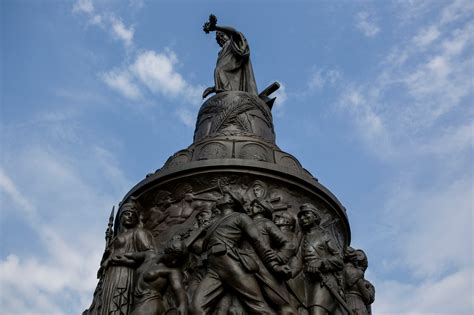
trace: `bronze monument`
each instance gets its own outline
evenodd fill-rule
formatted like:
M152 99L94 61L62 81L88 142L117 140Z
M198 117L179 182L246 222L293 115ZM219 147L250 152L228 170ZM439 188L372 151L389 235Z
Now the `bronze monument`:
M214 86L203 91L203 98L216 93L204 101L198 115L192 144L187 148L173 154L159 170L147 176L127 193L120 204L116 217L112 214L106 234L106 247L98 273L98 282L91 305L83 314L105 315L184 314L302 314L370 314L375 295L374 286L364 278L368 258L363 251L350 248L350 228L345 209L336 197L303 167L296 158L276 145L271 107L276 99L269 96L280 87L277 81L258 94L250 58L250 50L246 37L233 28L218 25L216 16L211 15L203 28L206 33L215 32L220 49L214 74Z

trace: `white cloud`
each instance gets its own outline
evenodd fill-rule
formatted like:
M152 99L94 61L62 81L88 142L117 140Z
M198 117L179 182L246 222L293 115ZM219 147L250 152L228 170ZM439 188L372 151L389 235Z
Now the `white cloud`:
M111 88L117 91L127 98L134 100L140 99L142 95L141 94L140 89L133 81L134 79L129 71L113 70L103 74L101 76L104 82Z
M332 85L338 81L341 77L341 75L339 71L332 69L330 70L322 70L314 71L312 74L308 83L308 87L311 89L321 89L326 85Z
M195 124L196 115L194 114L189 110L184 108L179 108L181 109L177 110L177 114L180 120L187 126L191 128L192 128L196 125Z
M131 186L119 167L119 163L111 152L88 141L78 141L71 145L62 138L51 137L49 133L55 133L57 123L63 128L63 115L56 114L46 115L47 122L38 134L15 132L15 146L8 145L12 140L3 142L6 148L2 158L4 166L0 173L0 192L2 199L2 217L8 218L13 215L23 221L16 230L18 234L35 235L34 245L24 245L31 248L21 251L11 250L9 238L2 239L2 251L4 255L0 262L0 307L5 314L60 314L81 313L91 302L93 290L97 282L95 276L104 246L104 233L107 221L107 216L111 206L118 201ZM65 130L65 132L80 132L84 138L83 131L72 127L72 131ZM18 127L31 130L31 125Z
M174 98L181 97L186 102L193 105L197 105L201 103L202 86L195 86L187 82L183 77L176 69L178 62L177 54L167 48L164 52L160 53L153 51L144 51L138 54L133 62L127 68L118 70L116 69L101 75L102 78L107 85L120 93L129 99L136 100L142 97L142 86L147 88L150 92L170 98ZM183 113L177 116L187 125L189 125L186 119L183 120Z
M367 84L348 84L342 93L340 103L347 103L341 108L353 116L362 137L370 148L378 155L385 158L391 155L385 152L399 153L391 156L401 157L408 151L411 155L422 152L426 143L430 143L432 138L445 128L442 118L456 111L467 112L468 95L472 95L472 63L468 51L473 41L471 34L474 28L470 21L458 21L455 28L445 26L438 20L427 27L423 25L413 29L412 37L393 48L381 65L380 75ZM377 149L383 139L385 150ZM462 120L467 119L468 115L460 119L461 126L466 123ZM314 80L320 86L324 80ZM363 102L357 102L361 97Z
M93 5L92 0L79 0L73 4L73 12L81 12L85 13L92 14L94 10L94 6Z
M417 12L431 13L423 25L411 25L410 31L404 31L402 41L395 46L380 65L379 74L365 83L360 82L347 84L340 96L338 108L355 123L357 133L373 154L387 164L395 174L389 179L394 185L384 191L388 198L377 224L387 226L371 238L380 241L372 250L384 251L385 261L378 261L375 270L385 272L397 280L382 280L373 275L378 294L373 308L375 314L471 314L474 310L472 297L474 272L472 265L474 254L472 233L473 223L474 192L472 166L472 156L474 140L474 128L472 122L472 55L472 24L461 11L459 2L440 2L435 12L425 5L416 7Z
M463 175L451 174L451 170L446 169L431 177L431 188L419 188L414 184L415 180L410 176L401 179L395 187L384 211L387 221L396 224L397 246L393 249L399 265L409 268L411 274L420 279L436 279L453 270L460 270L471 265L474 253L472 235L472 229L473 219L472 208L474 204L474 188L472 184L472 178L469 174ZM449 177L449 182L444 180Z
M14 203L15 203L24 211L26 216L31 219L34 214L35 210L33 205L22 195L13 182L5 173L0 167L0 189L10 197Z
M10 314L31 314L35 313L50 314L63 314L64 307L61 303L73 303L66 291L73 291L81 301L82 305L69 305L69 308L76 307L75 313L80 312L85 305L85 300L90 297L90 293L96 281L94 277L97 267L92 264L85 264L84 261L99 261L101 248L100 241L91 239L88 235L82 239L88 243L74 242L73 237L68 237L68 242L59 234L59 230L53 230L56 226L57 220L43 222L43 217L54 211L67 209L71 211L78 210L69 204L61 209L42 209L43 205L54 208L54 204L43 200L40 206L41 216L37 206L27 199L15 188L13 195L11 187L17 187L4 173L3 179L7 179L8 185L2 185L2 189L7 192L14 202L14 206L23 216L27 224L34 232L47 253L43 259L36 253L32 253L25 258L21 258L14 254L10 254L0 261L0 279L1 287L0 304L3 312ZM74 233L71 222L62 221L62 225L67 227L70 233ZM82 226L79 232L88 233L87 226ZM8 201L4 201L3 205L9 205ZM62 178L55 177L60 182ZM52 198L50 193L47 198ZM61 191L56 189L56 193ZM46 178L41 177L37 180Z
M187 86L186 82L180 74L176 72L175 67L178 61L176 54L172 51L168 50L163 53L159 53L152 51L145 51L139 54L130 68L134 75L146 86L152 91L164 94L164 95L173 96L183 93Z
M441 23L443 24L452 22L460 19L467 18L472 18L472 14L474 11L474 3L470 0L457 0L451 2L442 10L441 17Z
M365 94L355 87L347 87L341 96L338 105L338 109L344 111L349 112L353 117L357 128L360 134L373 151L385 157L393 154L389 134L385 127L383 115L374 104L376 97L370 93ZM371 93L376 95L378 93Z
M414 315L437 314L444 315L459 314L471 315L474 310L472 295L472 276L474 272L473 268L466 268L461 270L454 272L438 280L428 280L416 285L394 280L376 281L375 284L377 293L375 302L372 307L374 314L404 314Z
M113 17L112 16L111 21L111 26L113 34L119 39L123 41L123 42L127 47L132 45L133 41L134 34L134 30L133 27L131 27L127 28L120 19Z
M419 46L424 47L430 44L437 39L440 35L440 33L437 27L438 26L432 26L430 27L422 30L415 36L413 40L415 44L415 45Z
M373 37L379 33L380 29L374 20L374 18L369 12L365 11L360 11L356 16L356 26L365 36L369 37Z
M129 48L133 44L134 32L134 27L128 27L124 24L120 18L118 18L113 14L106 10L96 10L93 5L92 0L79 0L74 3L72 11L76 13L84 13L88 20L88 24L94 25L107 30L111 33L114 38L120 40L124 43L125 47Z

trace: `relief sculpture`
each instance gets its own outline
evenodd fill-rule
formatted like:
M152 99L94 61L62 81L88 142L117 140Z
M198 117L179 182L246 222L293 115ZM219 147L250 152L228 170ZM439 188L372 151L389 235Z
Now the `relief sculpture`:
M348 304L354 315L367 315L371 314L371 310L370 305L374 302L375 296L375 289L373 285L363 277L368 265L367 257L364 251L359 249L354 249L351 247L347 247L345 251L344 280L345 290Z
M259 257L272 273L285 277L290 271L288 266L282 264L279 260L277 255L261 238L257 227L250 217L244 211L240 198L229 190L225 190L222 197L217 202L217 206L222 212L210 226L205 237L203 247L203 258L207 267L207 273L197 287L192 303L192 314L211 314L213 309L228 290L238 298L249 314L271 314L271 309L265 300L255 275L259 267L256 261L240 249L239 245L244 238L252 246Z
M302 204L298 215L299 223L303 233L303 238L299 253L301 259L302 267L305 275L306 289L306 304L309 315L343 314L342 309L352 314L345 301L340 274L343 269L343 260L328 234L320 225L320 210L311 204Z
M216 32L216 40L221 47L214 72L214 85L203 92L203 98L215 93L201 105L197 119L193 144L170 157L163 167L149 175L131 189L123 199L117 215L111 214L106 234L106 247L97 273L98 283L90 306L82 315L265 315L363 315L370 314L375 295L374 286L364 278L368 260L363 250L350 248L350 229L345 208L333 194L304 169L294 156L281 150L275 142L272 108L275 98L269 98L280 86L275 82L258 94L252 67L248 42L242 33L231 27L218 25L216 16L211 15L204 25L205 33Z
M149 251L153 249L153 242L151 233L149 231L139 227L139 215L135 201L129 201L123 205L119 214L119 219L120 225L118 228L119 232L111 241L105 251L103 260L97 276L102 279L100 294L96 296L90 308L84 312L84 315L89 315L130 314L133 298L133 286L134 262L125 256L124 254L144 252Z

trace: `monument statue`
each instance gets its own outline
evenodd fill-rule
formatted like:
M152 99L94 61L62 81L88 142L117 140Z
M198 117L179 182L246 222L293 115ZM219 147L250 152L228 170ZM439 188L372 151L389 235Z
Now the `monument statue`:
M218 44L222 49L219 53L214 74L214 81L215 85L206 89L203 93L203 99L212 93L219 93L225 91L242 91L257 95L257 89L252 66L250 59L250 48L244 35L231 27L217 25L217 19L214 15L210 15L209 21L204 24L203 29L206 33L216 31L216 40Z
M270 95L280 86L275 82L258 94L251 63L249 46L244 35L231 27L218 25L216 16L211 15L203 28L206 33L215 32L220 49L214 74L214 85L203 92L204 100L197 117L193 141L190 146L172 154L162 167L146 176L123 197L116 214L113 207L106 233L105 251L97 273L98 281L90 306L83 315L133 315L158 314L223 315L272 314L285 315L370 314L375 292L373 285L365 279L367 257L364 251L350 247L351 235L346 209L336 197L302 166L298 159L277 146L271 107L276 99Z

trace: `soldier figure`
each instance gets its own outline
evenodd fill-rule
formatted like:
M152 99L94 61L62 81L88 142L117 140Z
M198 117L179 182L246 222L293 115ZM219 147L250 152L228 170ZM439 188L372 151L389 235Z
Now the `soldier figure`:
M254 221L262 237L262 240L277 251L281 263L288 263L290 257L296 253L296 248L279 228L272 222L272 208L271 204L261 199L254 199L250 204L249 215ZM285 279L277 279L274 275L270 273L258 257L251 247L249 253L259 265L259 270L256 275L257 279L261 284L262 290L265 296L273 307L274 307L278 314L286 315L297 314L297 311L290 305L290 297L284 281Z
M260 234L255 224L249 216L243 212L242 203L231 191L225 190L222 197L218 200L216 206L221 210L221 214L209 227L205 237L203 247L204 251L203 256L208 272L198 286L190 309L192 314L211 314L214 308L222 297L227 293L234 294L244 306L248 314L273 314L271 309L265 301L259 285L255 277L259 267L255 260L241 251L239 247L242 241L247 241L254 249L257 254L263 261L271 272L283 275L290 273L289 267L278 262L278 257L261 238Z
M342 314L340 306L344 307L350 313L344 300L337 273L343 270L343 260L325 230L320 227L320 218L318 209L313 204L302 204L298 215L299 223L303 233L303 238L299 254L302 258L298 261L303 264L303 270L305 274L306 287L307 291L307 305L309 315Z

